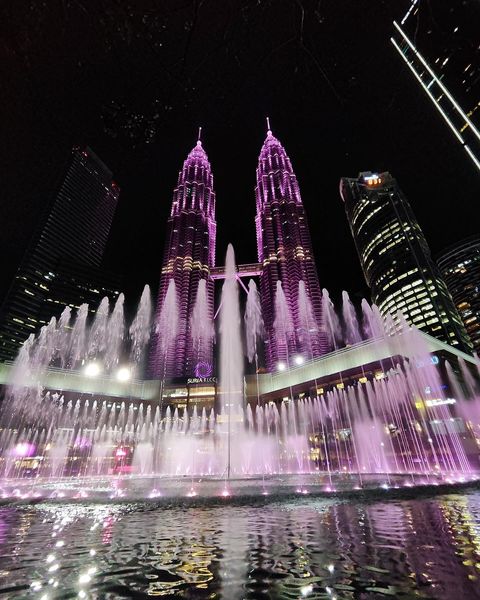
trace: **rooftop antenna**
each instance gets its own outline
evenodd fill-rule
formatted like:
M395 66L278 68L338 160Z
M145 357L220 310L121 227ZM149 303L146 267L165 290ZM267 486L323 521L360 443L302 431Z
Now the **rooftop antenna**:
M271 133L270 121L269 117L266 117L267 127L267 133Z
M201 125L198 130L198 134L197 141L200 142L201 142L201 137L202 129Z

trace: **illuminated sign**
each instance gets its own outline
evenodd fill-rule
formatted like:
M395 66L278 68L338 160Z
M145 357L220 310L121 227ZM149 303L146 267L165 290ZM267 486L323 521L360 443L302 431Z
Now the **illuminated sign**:
M416 401L415 405L417 409L423 409L426 407L435 407L439 406L456 404L456 400L453 398L444 398L446 399L438 398L433 399L427 399L423 401Z
M429 399L425 400L425 402L426 406L431 407L444 405L455 404L456 402L457 401L453 398L440 399Z
M201 378L199 379L207 378L211 376L213 371L213 368L211 364L205 361L201 362L198 362L195 367L195 374L196 378Z
M440 361L438 356L434 355L430 356L430 363L434 365L438 365ZM417 361L416 366L419 368L421 368L425 366L425 362L423 361Z
M197 384L202 383L200 384L207 383L216 383L218 378L214 377L196 377L194 378L188 378L187 380L187 384Z

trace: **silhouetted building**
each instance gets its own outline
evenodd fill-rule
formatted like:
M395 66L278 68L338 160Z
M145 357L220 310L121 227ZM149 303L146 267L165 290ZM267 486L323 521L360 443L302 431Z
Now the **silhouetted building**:
M457 243L443 251L437 262L442 276L455 303L457 309L476 352L480 352L480 236L476 236Z
M118 295L118 278L101 270L101 262L115 211L120 190L112 179L112 173L100 159L89 149L74 148L65 176L26 252L0 310L0 360L14 360L20 346L31 333L35 333L54 316L59 316L65 306L77 307L85 301L94 309L104 295L114 298Z
M267 136L260 153L257 171L256 202L256 227L258 259L262 266L260 285L261 303L266 332L265 353L268 371L274 370L317 357L326 352L328 344L322 325L322 297L311 242L307 219L296 176L289 158L281 143L272 133L268 124ZM278 314L281 308L278 302L278 291L285 293L286 309L283 315Z
M390 314L397 325L399 320L397 312L401 311L409 323L447 343L468 352L473 349L457 310L437 267L432 258L427 242L407 200L401 191L395 179L387 172L379 174L364 171L356 178L341 178L340 191L365 278L371 290L372 300L378 307L382 315Z
M479 42L480 5L477 0L464 0L460 2L432 2L425 0L411 0L408 10L399 22L394 21L394 34L391 41L417 81L479 170L480 166L480 47Z
M211 268L215 265L216 224L215 217L215 193L213 187L213 177L207 155L199 139L196 145L188 155L179 174L177 186L174 190L171 211L167 225L166 241L155 316L158 324L171 279L175 282L176 297L174 301L178 309L178 319L174 351L169 351L163 346L165 338L164 331L154 333L150 356L150 372L152 376L164 378L195 376L199 364L203 374L211 373L213 357L213 340L209 343L200 357L193 344L191 334L191 319L196 300L200 280L206 280L208 321L213 319L213 281L210 277ZM174 327L173 323L167 323L165 327Z

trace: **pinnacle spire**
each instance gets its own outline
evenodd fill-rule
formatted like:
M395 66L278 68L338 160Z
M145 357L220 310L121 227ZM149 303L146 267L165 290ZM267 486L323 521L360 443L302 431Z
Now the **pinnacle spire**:
M202 127L200 126L199 125L198 132L197 142L201 142Z
M270 120L268 116L266 117L267 131L267 135L272 134L270 123Z

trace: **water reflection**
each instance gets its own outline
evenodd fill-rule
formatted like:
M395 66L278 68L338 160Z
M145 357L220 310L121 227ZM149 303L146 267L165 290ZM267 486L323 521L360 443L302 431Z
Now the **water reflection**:
M474 492L420 500L360 503L301 498L295 501L258 507L159 507L145 503L64 505L42 504L21 507L7 506L0 508L0 594L9 597L61 598L138 598L149 596L216 599L297 598L365 599L386 597L461 598L480 598L478 575L480 571L480 492Z

